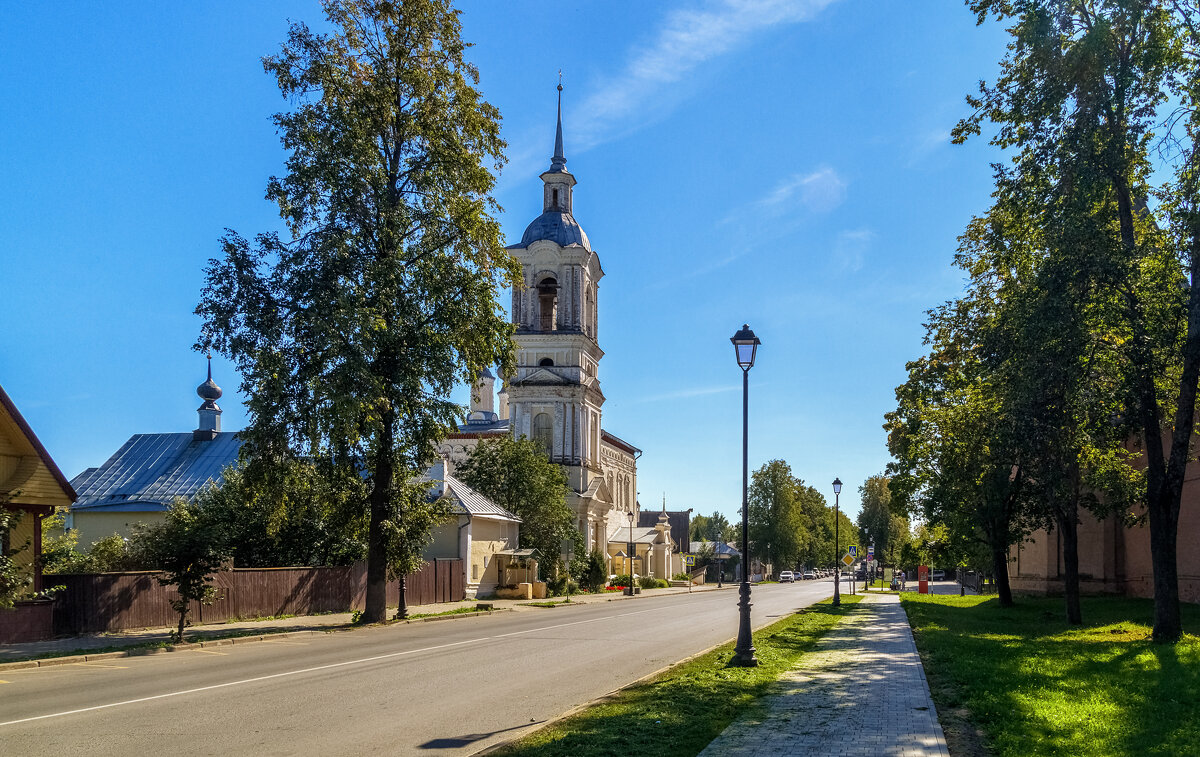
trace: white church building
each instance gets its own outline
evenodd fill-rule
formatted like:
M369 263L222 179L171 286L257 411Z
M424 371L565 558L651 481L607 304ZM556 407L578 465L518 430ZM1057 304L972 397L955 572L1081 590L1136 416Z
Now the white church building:
M604 274L598 255L573 215L574 176L566 170L562 133L561 84L554 154L549 169L540 175L543 182L543 212L528 225L519 243L507 247L522 266L524 288L514 288L511 314L516 325L517 373L506 379L497 397L494 377L487 371L473 389L468 419L438 447L438 453L460 464L480 439L506 434L540 441L552 461L566 469L569 489L568 499L589 552L596 547L610 556L610 573L627 571L625 559L613 557L628 550L631 532L635 546L634 572L666 579L672 575L671 540L665 513L654 527L638 528L637 461L642 451L602 428L602 409L605 399L599 380L599 364L604 355L598 340L598 285Z

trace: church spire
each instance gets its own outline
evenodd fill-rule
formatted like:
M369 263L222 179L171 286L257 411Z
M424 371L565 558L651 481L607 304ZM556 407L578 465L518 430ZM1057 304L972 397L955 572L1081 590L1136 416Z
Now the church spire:
M193 441L211 441L221 431L220 417L222 410L216 403L223 393L219 386L212 380L211 361L211 353L208 353L208 379L197 388L197 393L204 402L198 409L199 419L199 424L197 429L193 431Z
M564 155L561 110L561 104L563 87L561 83L561 69L559 72L559 82L557 86L558 96L557 119L555 147L550 170L556 172L565 172L566 159Z

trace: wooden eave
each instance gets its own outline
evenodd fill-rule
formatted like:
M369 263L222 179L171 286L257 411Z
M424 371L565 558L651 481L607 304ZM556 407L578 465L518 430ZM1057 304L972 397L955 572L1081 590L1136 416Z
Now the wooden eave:
M77 498L77 494L2 387L0 387L0 496L11 496L11 505L70 506Z

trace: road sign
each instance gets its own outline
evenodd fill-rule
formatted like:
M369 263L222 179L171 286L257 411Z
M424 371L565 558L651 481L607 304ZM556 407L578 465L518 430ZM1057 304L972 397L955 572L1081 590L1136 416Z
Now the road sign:
M873 553L869 553L866 557L866 561L870 562L873 561L874 557Z
M851 557L857 557L857 552L858 550L857 545L849 545L847 555Z
M695 567L696 555L689 554L684 556L684 562L687 567Z
M848 554L842 558L842 562L847 566L849 566L855 562L855 559Z
M874 555L875 549L874 545L870 545L872 546L868 546L868 556L872 556Z

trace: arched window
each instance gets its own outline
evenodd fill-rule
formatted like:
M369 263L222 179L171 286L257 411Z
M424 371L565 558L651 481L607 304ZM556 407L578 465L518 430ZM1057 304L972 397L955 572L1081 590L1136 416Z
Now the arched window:
M549 456L552 452L553 432L552 419L550 415L546 413L538 413L533 420L532 428L533 440L539 443L544 449Z
M539 327L541 331L551 331L556 329L558 285L556 279L549 277L538 284L539 318Z
M546 367L550 367L554 366L554 361L550 358L544 358L539 361L539 366Z

